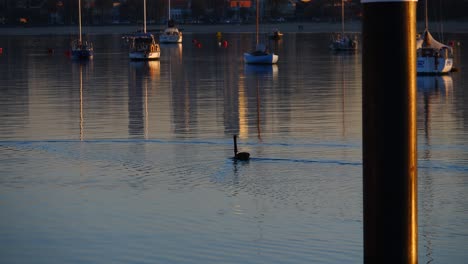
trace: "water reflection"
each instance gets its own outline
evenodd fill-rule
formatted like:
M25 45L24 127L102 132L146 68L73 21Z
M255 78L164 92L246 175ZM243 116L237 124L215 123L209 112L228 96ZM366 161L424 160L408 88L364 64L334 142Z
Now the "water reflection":
M452 76L448 75L441 76L417 76L417 84L418 92L427 95L436 95L438 96L442 95L448 97L452 93L453 89L453 83Z
M80 140L82 141L84 137L84 124L83 105L83 72L82 74L83 68L82 70L83 66L81 64L79 68L80 78L79 76L80 84L79 86L80 90Z
M271 65L260 65L250 64L246 64L244 70L245 68L245 74L248 75L252 74L255 75L264 75L268 76L269 75L273 76L274 79L277 78L278 74L278 65L275 64Z
M30 110L29 103L31 99L29 89L25 84L30 76L30 74L26 67L10 67L11 63L25 60L24 56L20 56L16 57L13 53L14 50L12 42L11 46L4 46L6 54L2 55L0 62L0 78L1 82L0 89L0 111L2 114L2 126L0 126L1 135L10 135L12 136L20 134L24 127L27 125L30 114ZM12 52L6 53L8 48L11 48ZM8 125L8 124L17 124L14 126ZM14 100L7 100L10 98L14 98ZM22 45L21 43L17 45Z
M183 61L182 44L172 45L163 45L165 56L165 60L168 61L169 75L169 88L171 92L172 100L173 130L175 134L180 136L186 134L197 133L197 122L198 107L197 103L198 91L198 87L197 78L193 78L197 72L193 71L185 72L185 66L188 62ZM186 81L186 76L194 79L191 81Z
M418 96L422 102L423 123L424 139L424 146L422 157L425 160L429 160L432 158L431 139L431 130L432 116L434 111L438 111L432 109L436 103L450 98L453 90L453 83L451 75L445 76L417 76L417 86ZM433 254L433 244L434 234L430 227L434 225L434 192L434 176L430 170L424 170L424 172L420 173L421 183L421 219L421 225L422 247L425 252L426 263L430 263L434 261Z
M155 79L160 77L161 68L159 60L153 60L149 61L130 61L129 63L130 67L134 69L139 71L143 76L151 79Z
M94 65L92 60L73 60L72 67L73 75L78 73L79 93L79 136L81 142L85 139L85 93L84 81L89 82L90 74L93 70L93 65Z
M237 260L241 263L311 263L362 262L361 95L361 56L331 54L323 50L329 38L312 34L292 34L280 42L281 63L275 66L250 67L242 62L240 56L249 46L249 34L230 34L227 49L209 44L212 35L205 34L202 48L174 45L162 47L161 60L149 63L129 63L126 51L118 45L112 45L90 64L74 63L60 53L30 56L42 48L30 47L30 37L0 37L2 41L18 43L13 55L0 56L0 124L0 161L2 176L0 209L5 220L0 222L5 234L0 237L6 262L27 262L34 256L41 262L52 257L63 263L70 259L71 254L104 263L114 258L111 249L124 250L127 256L141 256L142 261L184 262L188 263ZM420 166L420 261L462 263L465 257L463 240L466 230L463 220L467 218L465 174L466 170L466 97L463 73L418 79L418 119L421 155ZM250 162L232 161L232 134L242 134L240 148L253 154ZM90 239L103 246L98 248L82 244ZM43 240L55 242L43 246ZM110 44L108 36L100 39ZM55 252L65 252L61 257Z
M262 139L261 135L262 127L261 119L263 121L261 108L262 102L262 95L268 87L272 87L278 82L278 65L253 65L245 64L244 69L245 78L242 83L243 85L239 87L238 96L238 121L239 119L238 125L240 138L244 137L248 137L249 131L249 127L256 127L257 138L261 141ZM257 115L252 115L254 109L256 114Z
M149 130L148 92L148 90L151 85L151 81L160 79L160 61L129 61L128 87L128 130L129 136L132 136L148 138Z
M147 80L144 76L143 69L143 64L139 64L131 63L129 68L128 81L128 123L128 133L130 137L134 136L138 137L144 135L144 130L145 124L144 120L143 97L143 90L147 88Z
M432 111L432 107L434 103L443 99L448 100L452 94L453 88L453 83L452 78L449 74L445 76L417 76L417 88L419 97L422 97L423 106L424 122L424 137L426 141L426 145L430 146L430 124ZM426 148L424 158L430 158L430 148Z

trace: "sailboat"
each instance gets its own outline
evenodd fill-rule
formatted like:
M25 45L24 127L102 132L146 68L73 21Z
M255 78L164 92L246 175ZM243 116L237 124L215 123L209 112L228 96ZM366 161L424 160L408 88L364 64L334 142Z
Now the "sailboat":
M256 47L254 51L244 53L244 62L250 64L273 64L277 63L278 59L278 55L268 52L265 45L263 43L259 43L259 8L260 8L259 4L260 0L256 0L256 4Z
M79 17L79 39L75 40L72 42L71 53L72 58L77 59L92 59L94 55L94 53L93 46L91 42L85 41L83 43L82 36L81 14L81 0L78 1Z
M449 73L452 69L453 65L453 51L451 47L443 44L435 40L430 33L428 27L427 0L425 2L425 29L422 35L417 38L417 74L432 74L436 75L441 74L445 74Z
M358 46L358 42L356 39L352 39L348 36L345 35L344 24L344 11L345 1L343 0L341 2L341 19L342 29L341 34L333 34L331 42L329 46L330 49L336 51L353 51L357 50Z
M133 34L133 35L126 38L130 41L130 45L129 58L132 60L155 60L160 59L160 49L159 45L155 41L154 36L150 33L147 32L146 23L146 0L143 0L144 6L143 11L144 9L144 21L143 32Z
M164 31L164 32L160 34L159 38L159 42L162 43L182 43L182 32L175 26L175 22L171 17L171 0L168 0L168 18L167 27Z

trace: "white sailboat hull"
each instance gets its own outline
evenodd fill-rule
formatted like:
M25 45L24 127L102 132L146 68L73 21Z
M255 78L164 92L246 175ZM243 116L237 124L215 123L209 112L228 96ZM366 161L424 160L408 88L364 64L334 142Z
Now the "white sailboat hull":
M149 52L136 51L132 52L129 52L129 58L132 60L156 60L160 59L160 52Z
M182 43L182 35L179 34L175 35L161 34L159 37L159 42L162 43Z
M432 57L418 57L417 60L417 73L420 74L446 74L450 72L453 66L453 60L452 58L434 57L430 56Z
M168 17L167 26L163 33L159 35L159 43L182 43L182 32L175 26L175 22L171 17L171 0L168 0Z
M244 53L244 62L250 64L276 64L278 60L278 55L270 53L268 54L257 55L252 53Z

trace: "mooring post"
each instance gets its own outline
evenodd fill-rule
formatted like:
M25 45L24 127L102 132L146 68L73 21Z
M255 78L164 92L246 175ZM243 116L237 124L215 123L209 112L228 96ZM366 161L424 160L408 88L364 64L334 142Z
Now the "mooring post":
M416 116L416 8L417 0L361 0L363 8L362 40L363 118L363 185L364 219L364 263L418 263L417 236L417 153Z

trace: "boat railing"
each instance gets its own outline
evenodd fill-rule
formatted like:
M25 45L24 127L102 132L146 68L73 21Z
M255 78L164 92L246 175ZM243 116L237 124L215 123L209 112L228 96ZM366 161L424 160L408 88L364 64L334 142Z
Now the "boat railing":
M72 48L75 50L87 50L87 49L91 50L93 49L93 45L92 42L84 41L84 42L77 39L72 42Z

